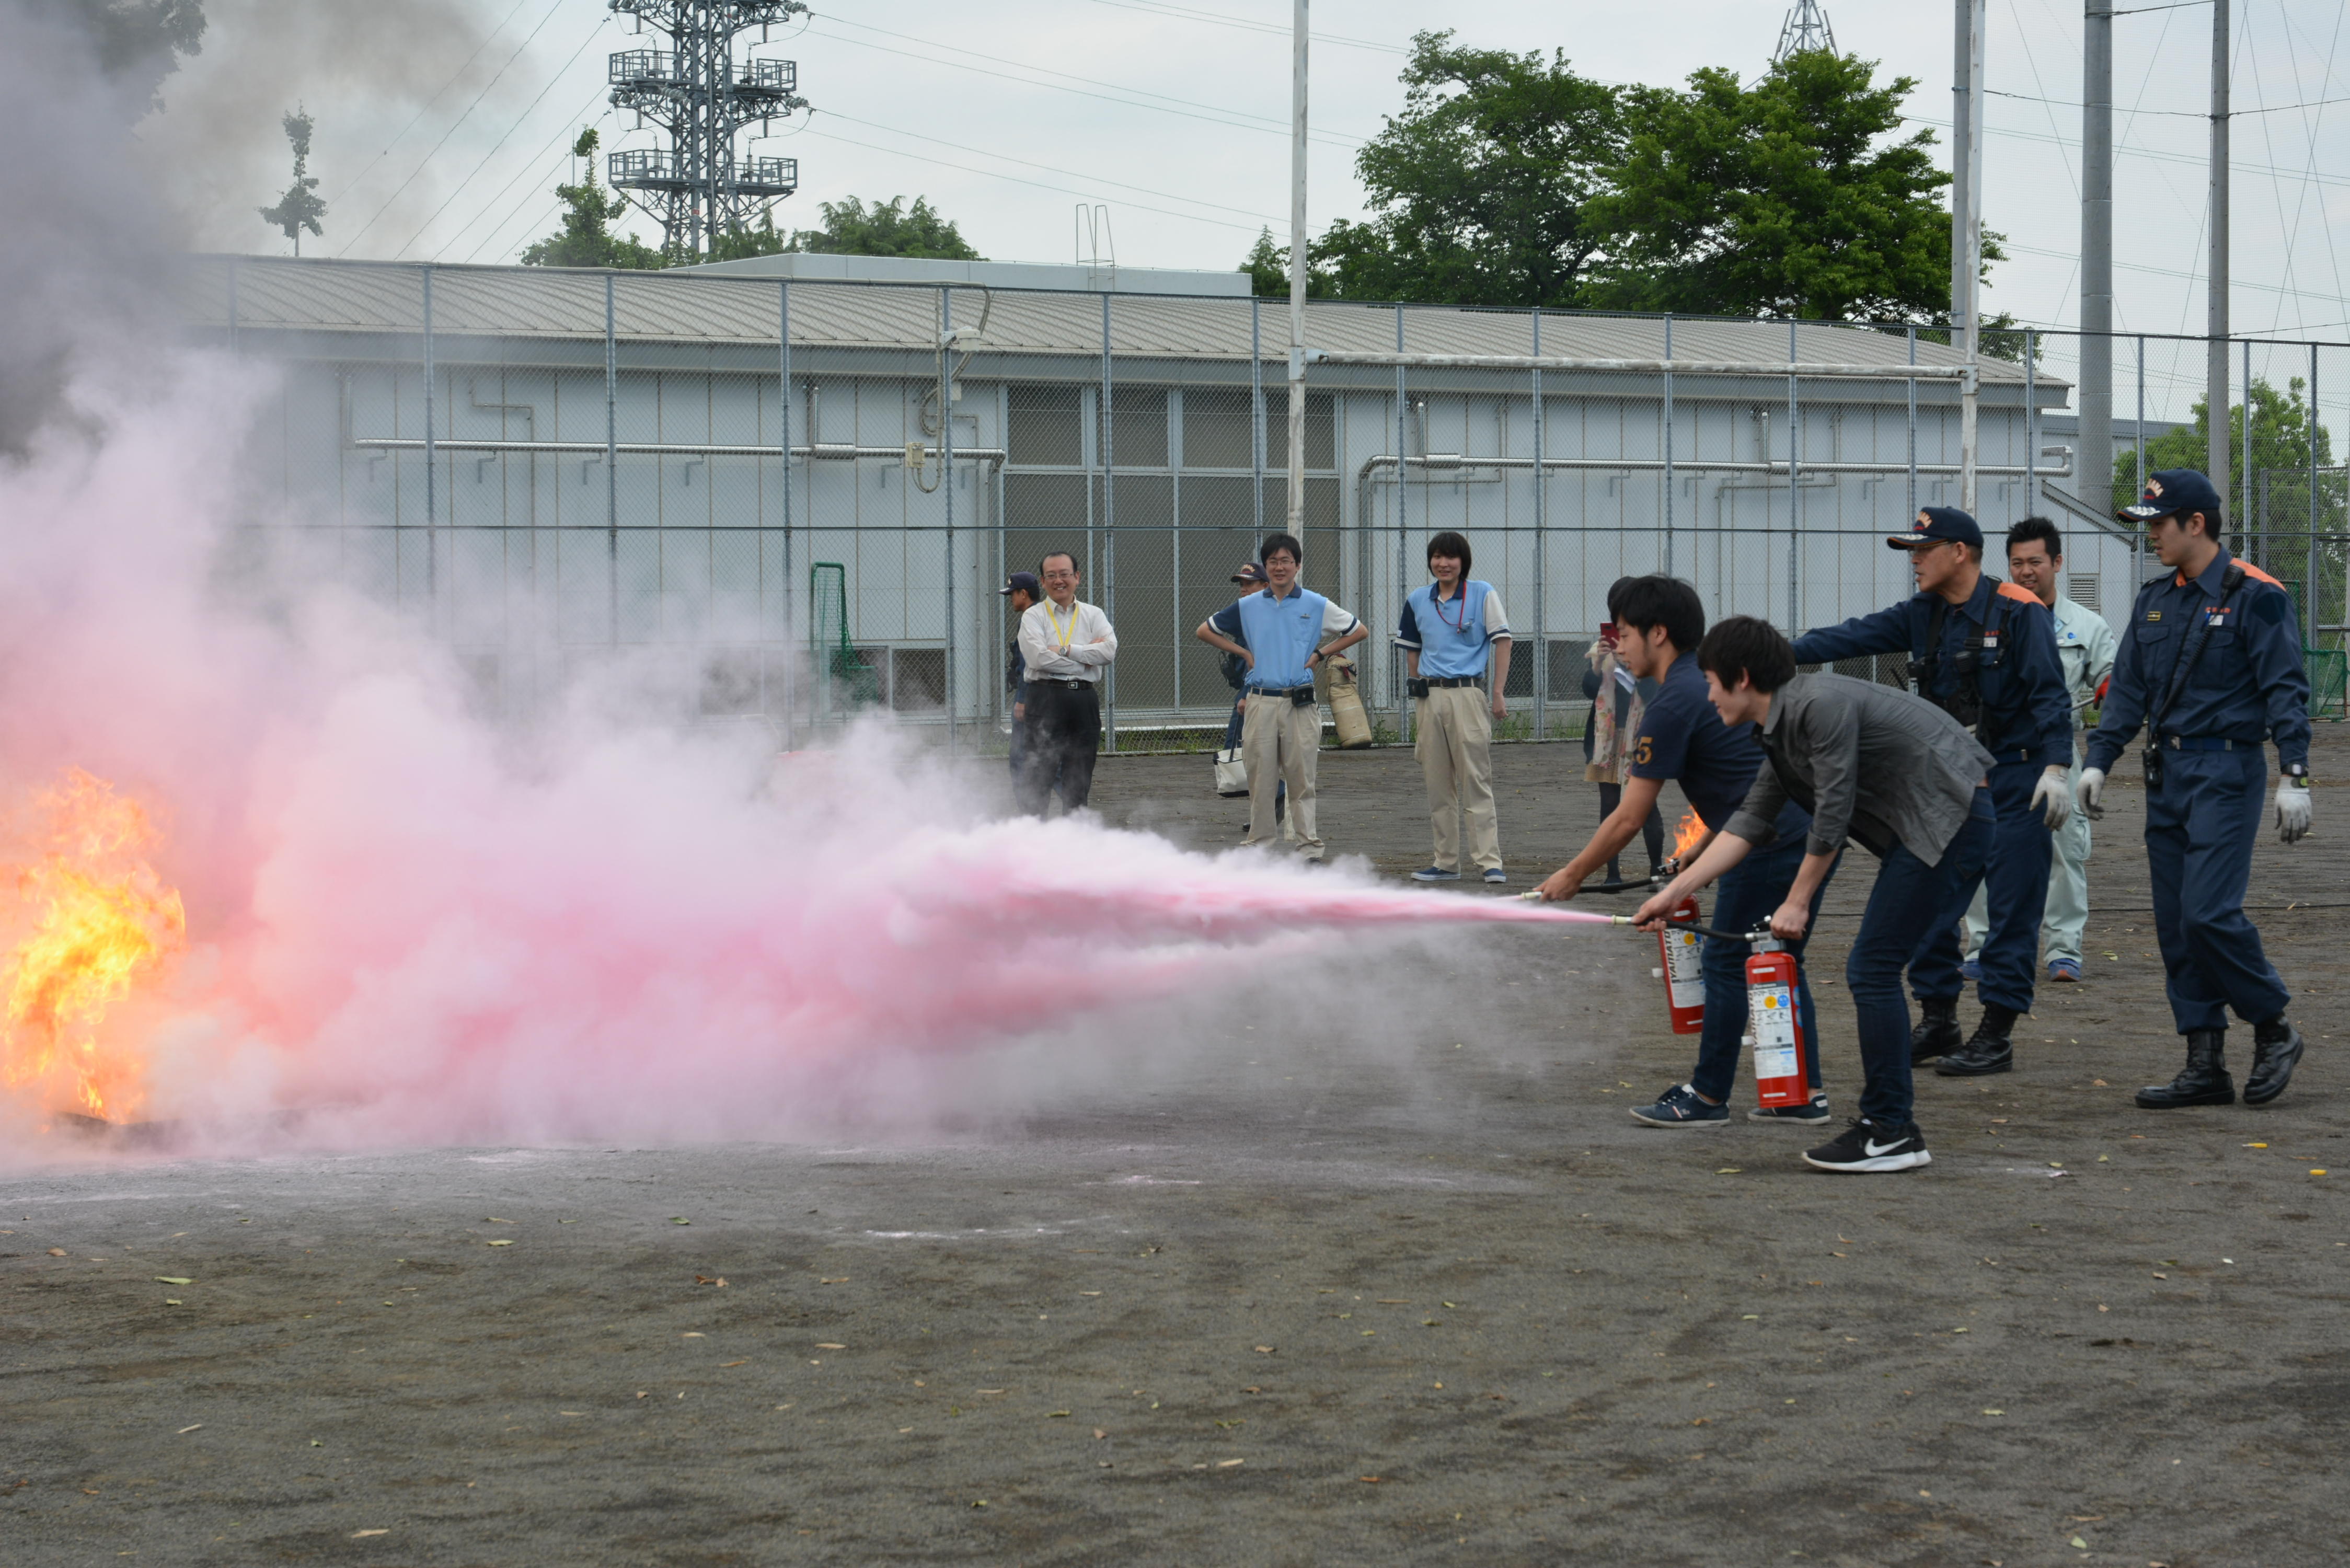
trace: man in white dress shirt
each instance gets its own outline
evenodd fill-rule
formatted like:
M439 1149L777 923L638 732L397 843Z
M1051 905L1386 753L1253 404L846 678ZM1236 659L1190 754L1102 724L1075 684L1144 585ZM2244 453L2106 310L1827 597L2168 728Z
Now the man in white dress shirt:
M1045 599L1024 611L1017 641L1024 662L1029 747L1025 765L1014 794L1020 810L1044 816L1049 798L1057 793L1065 815L1086 805L1102 730L1098 684L1117 653L1116 632L1102 609L1076 599L1080 576L1073 555L1059 551L1044 556L1039 570Z

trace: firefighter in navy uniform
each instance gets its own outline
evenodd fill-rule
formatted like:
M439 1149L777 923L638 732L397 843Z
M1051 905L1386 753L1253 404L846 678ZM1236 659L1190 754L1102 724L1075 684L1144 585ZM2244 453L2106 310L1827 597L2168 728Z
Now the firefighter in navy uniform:
M2077 786L2081 807L2095 818L2107 771L2143 726L2147 730L2146 829L2157 928L2175 1025L2187 1041L2187 1066L2169 1084L2139 1090L2137 1104L2148 1108L2232 1104L2237 1093L2223 1059L2228 1011L2254 1024L2255 1048L2242 1098L2262 1106L2282 1094L2304 1050L2303 1037L2283 1017L2290 997L2241 907L2263 808L2263 740L2274 740L2282 770L2273 812L2280 840L2293 844L2310 829L2308 686L2291 600L2273 576L2233 558L2218 538L2224 527L2220 497L2203 472L2178 469L2151 474L2141 503L2116 514L2147 526L2148 541L2168 571L2140 590L2125 627L2109 691Z
M2068 774L2074 754L2072 710L2051 614L2033 593L1981 572L1982 535L1975 519L1957 508L1926 507L1907 535L1887 539L1888 545L1909 551L1918 593L1887 609L1794 639L1794 654L1800 665L1906 650L1918 692L1970 728L1995 760L1989 778L1998 825L1984 874L1960 891L1960 906L1930 928L1908 971L1922 1016L1911 1036L1913 1064L1934 1060L1941 1076L1981 1075L2012 1068L2012 1024L2033 1005L2038 948L2054 849L2053 835L2071 815ZM1963 985L1959 923L1979 884L1985 888L1989 930L1981 950L1981 1022L1962 1044L1957 1006Z

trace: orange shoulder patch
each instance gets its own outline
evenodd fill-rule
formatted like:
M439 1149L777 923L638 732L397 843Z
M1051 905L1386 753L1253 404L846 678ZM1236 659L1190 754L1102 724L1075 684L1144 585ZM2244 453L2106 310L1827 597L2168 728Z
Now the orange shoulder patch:
M2036 606L2041 603L2037 596L2011 582L2003 581L1998 586L1997 596Z
M2279 579L2259 567L2240 559L2238 564L2241 565L2246 575L2255 580L2265 583L2282 589L2284 586Z

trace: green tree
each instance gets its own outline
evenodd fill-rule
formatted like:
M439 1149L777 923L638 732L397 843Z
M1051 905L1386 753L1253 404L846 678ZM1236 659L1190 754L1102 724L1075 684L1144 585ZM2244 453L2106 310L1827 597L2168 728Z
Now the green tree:
M198 55L206 26L201 0L64 0L68 14L77 16L93 41L100 67L110 77L142 83L151 104L162 80L177 68L180 57Z
M776 247L796 252L960 260L984 260L961 235L956 224L940 215L923 197L916 197L909 208L903 196L868 205L852 195L838 202L819 203L823 227L795 233L789 244ZM765 231L744 231L744 242L774 233L771 220ZM754 250L743 254L767 254Z
M2303 379L2293 378L2282 392L2266 379L2254 379L2250 392L2251 410L2251 469L2256 479L2264 470L2305 477L2310 465L2313 435L2322 480L2331 483L2338 505L2339 479L2323 472L2333 465L2330 431L2311 418ZM2146 472L2179 469L2203 470L2208 461L2209 399L2196 400L2191 421L2146 442ZM2230 474L2221 488L2230 499L2230 526L2262 525L2253 514L2261 500L2258 484L2246 486L2243 405L2235 404L2229 414ZM2116 453L2111 496L2116 508L2135 504L2143 489L2134 444ZM2272 479L2272 501L2293 528L2305 533L2306 477ZM2331 526L2322 517L2335 509L2321 488L2321 528Z
M615 234L609 225L628 211L627 200L601 186L596 179L595 160L599 140L595 129L584 129L571 151L574 157L583 161L585 173L580 184L557 186L556 193L567 207L559 232L527 247L520 257L521 265L533 265L650 270L667 266L669 257L633 237Z
M1253 293L1260 296L1286 298L1289 292L1289 248L1275 245L1268 227L1261 232L1258 241L1237 270L1251 275ZM1333 282L1327 266L1318 252L1309 252L1307 288L1308 297L1323 297L1331 293ZM1332 229L1334 234L1345 225L1342 220Z
M1901 104L1917 83L1905 76L1877 86L1874 63L1822 49L1784 56L1751 88L1727 69L1705 68L1690 77L1690 91L1640 88L1628 93L1629 144L1609 195L1594 203L1593 222L1607 234L1611 248L1604 302L1617 307L1736 315L1771 314L1820 319L1878 318L1949 321L1950 218L1938 195L1950 178L1932 165L1929 131L1887 142L1899 129ZM1997 246L1986 239L1985 260L1997 259Z
M1451 32L1419 33L1401 77L1405 106L1359 153L1356 163L1373 215L1367 223L1336 222L1310 252L1320 292L1338 296L1471 305L1570 306L1582 304L1586 272L1602 242L1586 215L1624 148L1618 89L1575 74L1562 52L1519 54L1455 46ZM1274 250L1267 234L1245 265L1261 294L1286 293L1285 254Z
M315 192L319 181L307 174L307 161L312 140L313 121L299 104L296 112L282 117L281 123L294 152L293 182L276 206L258 209L264 221L280 229L294 244L296 257L300 255L300 235L305 229L314 236L323 235L319 221L327 212L327 204Z

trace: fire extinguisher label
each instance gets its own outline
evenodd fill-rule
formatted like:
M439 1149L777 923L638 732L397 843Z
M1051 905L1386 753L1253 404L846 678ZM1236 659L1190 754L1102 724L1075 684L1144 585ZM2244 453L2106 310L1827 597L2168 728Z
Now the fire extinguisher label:
M1749 992L1750 1022L1755 1050L1755 1075L1757 1081L1794 1076L1798 1071L1794 1017L1790 989L1782 983L1753 986Z
M1679 931L1669 933L1666 940L1669 992L1671 1005L1676 1008L1693 1008L1703 1006L1704 995L1700 940L1693 932Z

